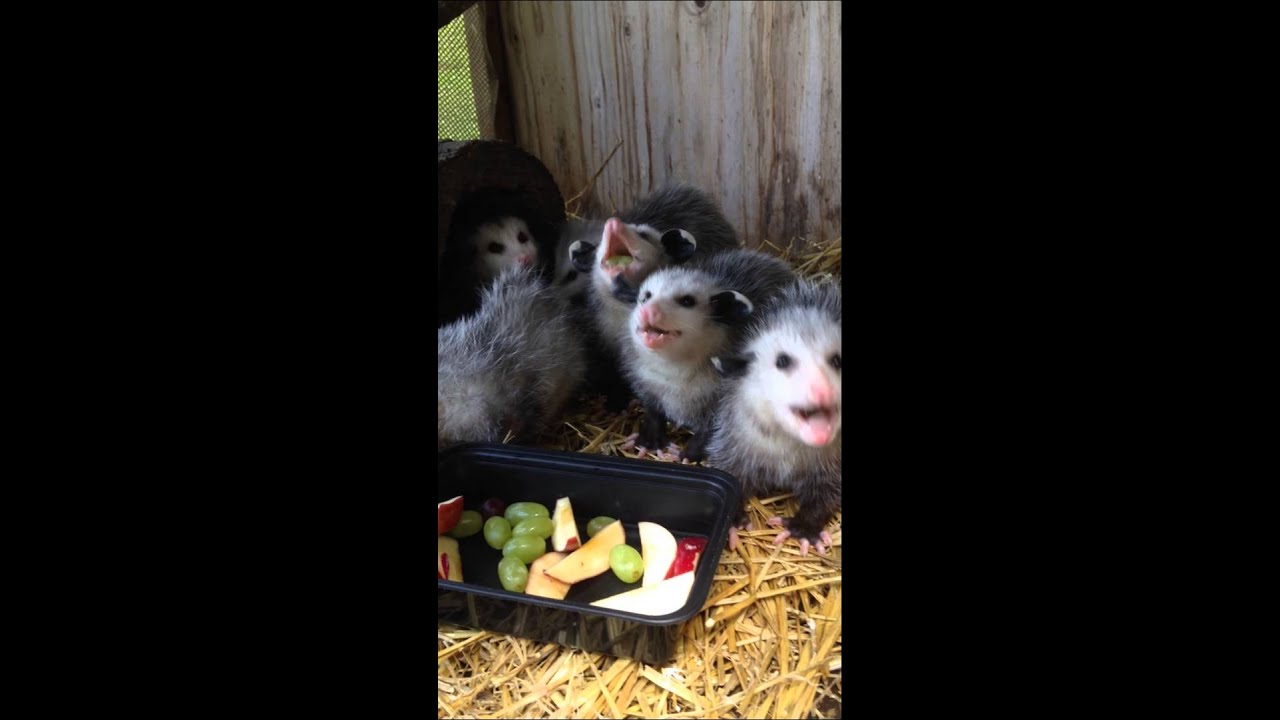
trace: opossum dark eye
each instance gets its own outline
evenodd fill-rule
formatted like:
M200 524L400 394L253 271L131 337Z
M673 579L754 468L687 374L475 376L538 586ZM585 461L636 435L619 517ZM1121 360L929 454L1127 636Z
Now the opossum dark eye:
M523 244L528 242L529 238L523 231L518 234L518 242Z
M495 254L500 254L503 252L504 248L502 244L495 242L488 244L488 249L490 253Z
M776 367L781 370L785 370L792 365L792 358L785 353L781 353L777 356L776 363Z
M695 298L691 295L684 295L677 299L678 304L682 306L687 308L694 307L696 303Z
M838 371L841 369L841 355L837 353L830 358L830 362L833 368Z
M643 301L647 301L652 298L652 293L651 291L647 291L644 296L642 300Z

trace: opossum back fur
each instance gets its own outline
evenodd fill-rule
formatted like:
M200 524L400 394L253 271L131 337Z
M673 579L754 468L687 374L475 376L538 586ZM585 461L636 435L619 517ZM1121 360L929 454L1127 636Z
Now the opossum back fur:
M520 435L536 432L543 424L556 418L581 381L585 368L580 332L575 329L563 303L534 269L514 267L504 272L482 291L479 311L438 330L438 439L440 448L464 442L500 442L508 429Z
M736 232L716 203L704 192L696 187L685 183L674 183L662 187L642 198L632 207L617 216L627 224L647 224L657 229L660 234L672 229L683 229L694 235L697 245L695 257L727 249L739 247L740 243Z

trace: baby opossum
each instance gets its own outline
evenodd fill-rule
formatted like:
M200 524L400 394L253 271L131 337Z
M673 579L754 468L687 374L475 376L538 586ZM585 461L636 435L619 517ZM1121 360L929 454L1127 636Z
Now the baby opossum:
M481 222L473 228L465 227L462 241L447 248L438 296L440 305L438 327L475 311L478 306L479 290L511 266L536 267L540 266L538 247L525 221L512 215Z
M438 448L466 442L500 442L510 430L518 443L530 441L543 424L557 417L583 377L586 368L581 340L565 310L564 305L533 267L517 266L506 270L482 291L479 311L438 329Z
M473 270L483 283L491 280L513 265L530 267L538 265L538 250L527 225L522 219L514 217L504 217L497 220L481 224L472 235L469 243L475 255Z
M579 230L582 236L570 243L570 254L576 270L591 277L587 285L587 303L597 336L601 339L606 359L617 359L622 353L622 339L639 285L655 270L673 264L711 256L717 252L738 247L736 232L713 201L703 192L689 185L676 184L661 188L638 201L634 207L600 224L588 222Z
M796 277L788 265L779 259L753 251L733 250L710 256L698 267L672 267L656 271L645 280L638 291L639 297L621 337L623 371L646 410L646 418L636 445L653 449L665 446L668 420L695 432L681 456L691 461L702 461L722 380L710 361L713 356L730 353L754 308L767 302Z
M739 478L746 498L777 488L793 491L800 509L793 519L770 518L769 524L785 526L774 542L779 545L792 535L800 539L801 554L807 554L811 542L821 554L833 542L824 527L841 504L841 315L839 287L797 281L764 308L749 329L740 353L715 358L712 363L729 379L717 410L713 436L707 449L712 465ZM746 518L745 508L737 520L740 527ZM737 535L731 532L731 547L736 545Z

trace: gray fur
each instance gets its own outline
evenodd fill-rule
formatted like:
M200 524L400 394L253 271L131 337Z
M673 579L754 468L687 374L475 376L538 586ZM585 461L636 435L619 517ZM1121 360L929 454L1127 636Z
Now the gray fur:
M575 331L563 300L555 295L535 269L512 267L483 289L479 311L438 329L438 448L469 442L500 442L510 430L520 441L527 440L546 423L556 419L582 379L586 366L579 332Z
M722 386L721 378L711 361L714 356L734 350L741 341L746 320L715 317L710 298L722 293L733 293L744 314L769 302L796 277L789 266L780 259L753 251L733 250L714 255L698 267L669 267L653 272L639 288L639 299L618 337L621 369L649 415L656 419L652 433L664 432L668 420L699 433L709 432ZM682 332L664 352L645 347L638 332L638 311L645 303L657 303L673 328ZM677 304L677 297L692 296L696 304L688 309ZM701 459L700 445L694 445L690 459ZM657 438L645 438L650 445Z
M667 185L640 199L634 206L618 215L623 222L638 225L643 224L653 226L660 236L670 229L682 229L692 234L696 240L698 248L696 256L711 254L741 246L737 234L716 203L703 191L689 184L676 183Z
M716 414L708 452L711 464L741 480L744 499L778 490L795 492L800 511L785 523L794 536L817 543L819 534L841 505L841 428L827 446L817 448L806 444L785 429L762 401L766 383L774 382L769 373L776 371L773 358L760 356L771 339L786 334L792 343L812 350L811 354L828 353L833 337L837 351L840 345L840 287L799 281L783 290L752 322L739 351L750 360L743 375L726 381Z

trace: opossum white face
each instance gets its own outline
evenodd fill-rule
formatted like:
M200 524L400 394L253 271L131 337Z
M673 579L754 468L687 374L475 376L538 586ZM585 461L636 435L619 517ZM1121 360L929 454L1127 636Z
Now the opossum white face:
M666 269L654 273L641 285L636 306L632 312L629 325L632 339L641 352L654 353L675 361L704 361L720 349L727 338L727 324L749 315L753 308L749 300L737 292L717 288L710 277L697 271L682 269Z
M506 217L497 221L483 224L476 231L471 240L476 253L476 269L482 280L489 280L499 275L504 270L514 265L533 266L537 261L537 247L525 222L515 217Z
M747 347L744 386L745 394L756 411L769 416L787 432L806 444L815 447L827 446L839 434L841 423L841 332L839 326L815 311L798 312L754 339Z

